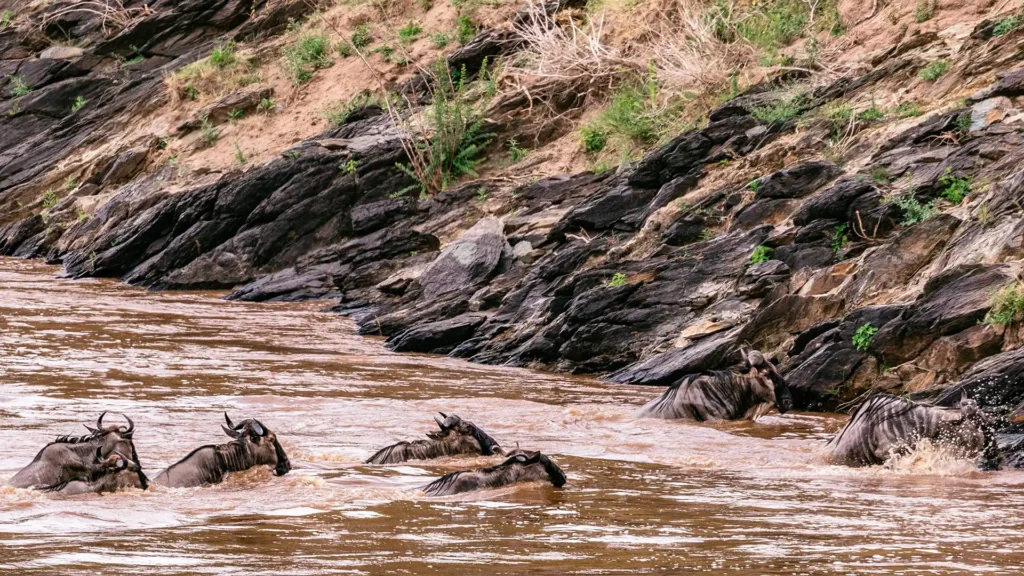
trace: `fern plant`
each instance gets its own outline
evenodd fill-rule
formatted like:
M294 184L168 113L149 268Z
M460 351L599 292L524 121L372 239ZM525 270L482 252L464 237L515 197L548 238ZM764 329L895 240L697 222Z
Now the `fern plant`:
M406 144L406 151L410 161L409 165L397 164L400 169L418 182L409 189L419 188L422 195L434 194L448 188L463 176L477 176L476 167L483 161L481 157L485 147L491 142L492 135L485 132L481 101L475 103L467 96L466 69L462 69L457 82L453 80L445 61L439 59L434 68L434 87L433 100L426 115L434 134ZM486 60L480 70L486 70Z

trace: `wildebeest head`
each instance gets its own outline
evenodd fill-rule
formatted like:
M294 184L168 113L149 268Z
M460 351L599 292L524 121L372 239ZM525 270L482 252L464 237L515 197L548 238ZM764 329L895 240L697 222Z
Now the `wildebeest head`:
M444 419L434 418L441 431L427 433L428 437L434 440L442 440L451 439L455 436L473 437L480 446L481 454L485 456L500 455L504 453L498 443L481 429L472 423L461 418L454 414L450 416L442 412L440 414Z
M148 486L147 480L138 463L125 454L116 450L104 456L102 446L98 446L93 454L85 472L79 477L53 485L42 488L43 491L54 492L62 491L71 484L82 483L79 487L89 485L98 486L100 482L106 479L111 479L116 475L126 472L130 474L137 475L140 487L145 490ZM93 490L84 489L79 491L81 492ZM103 491L97 488L93 491Z
M531 452L521 450L517 448L509 453L508 458L500 464L490 467L450 473L432 482L422 489L427 496L449 496L475 490L501 487L520 482L547 481L559 488L565 484L566 478L562 470L546 456L537 451Z
M227 435L233 438L235 443L241 446L253 459L252 465L262 465L273 466L276 477L287 474L291 469L290 462L275 434L259 421L254 419L246 419L237 424L233 424L225 411L225 418L227 425L222 427Z
M133 443L134 423L127 415L123 415L127 422L127 426L111 425L104 426L102 422L107 412L103 412L98 418L95 427L86 425L85 428L90 432L90 436L75 438L65 436L58 438L56 442L83 442L91 438L94 442L98 441L104 457L116 452L125 455L130 455L133 461L138 465L138 457Z
M764 378L771 382L777 410L781 415L793 408L793 399L788 385L772 363L759 351L752 349L741 348L741 354L746 368L755 372Z
M549 480L553 486L560 488L566 483L566 477L563 471L547 456L538 451L528 451L517 449L509 452L509 457L500 466L504 466L516 464L526 466L539 462L547 473Z

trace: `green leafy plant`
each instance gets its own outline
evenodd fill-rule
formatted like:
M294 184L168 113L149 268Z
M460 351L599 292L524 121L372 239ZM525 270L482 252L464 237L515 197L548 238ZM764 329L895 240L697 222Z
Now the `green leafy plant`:
M82 222L86 221L89 217L83 208L79 206L76 212L77 221Z
M992 33L993 37L1001 36L1009 33L1017 29L1020 25L1021 21L1021 17L1015 14L999 20L993 28Z
M898 117L903 118L918 117L923 115L923 111L919 103L915 101L901 102L896 108L895 111Z
M480 187L477 192L476 200L480 202L484 202L488 199L489 195L488 189L485 187Z
M77 187L78 181L76 177L69 175L65 180L64 186L66 191L70 191Z
M233 143L235 150L235 159L238 164L243 166L247 163L248 159L247 155L244 152L237 141Z
M48 209L53 207L58 204L61 199L59 192L55 189L51 188L46 191L43 198L42 205L43 209Z
M972 123L971 116L968 112L958 115L954 121L954 130L962 136L967 135L970 131Z
M984 323L994 325L1008 325L1015 321L1020 321L1024 315L1024 287L1019 283L1015 283L1003 287L992 295L990 308L983 320Z
M841 224L836 226L833 232L831 247L832 251L836 254L839 254L849 242L849 238L847 232L848 226L845 224Z
M372 42L373 38L370 28L366 25L359 25L353 32L350 38L352 44L355 48L360 49L367 47Z
M330 43L327 33L321 32L309 31L301 34L292 45L285 48L282 52L285 62L284 67L296 85L309 81L317 70L331 66L332 62L329 55Z
M398 37L400 42L404 44L410 43L418 38L422 34L423 30L422 26L418 22L412 21L398 30Z
M803 95L790 98L783 98L766 105L753 108L750 112L753 117L765 123L783 122L799 116L802 112Z
M918 75L922 80L929 81L936 81L947 73L951 67L951 63L947 60L939 60L930 63L922 69L920 71Z
M257 106L257 111L267 114L273 113L276 108L276 101L272 98L263 98Z
M755 179L747 184L747 189L755 193L757 193L761 185L761 179Z
M857 329L852 338L852 343L855 349L862 352L866 352L875 334L878 332L879 328L869 322L862 325Z
M227 43L219 45L211 51L209 58L211 64L219 68L223 68L235 64L237 60L235 43L229 40Z
M608 136L606 132L598 127L588 125L581 128L581 143L585 151L593 153L599 152L604 149L607 143Z
M369 91L362 91L343 103L337 102L330 104L323 110L323 114L328 121L337 126L343 125L347 120L351 114L366 107L378 103Z
M770 261L773 250L765 245L757 245L755 248L750 258L750 263L755 264Z
M188 99L194 101L198 99L200 95L200 92L192 82L189 82L184 89L184 96Z
M913 194L908 194L901 196L892 196L883 198L883 202L895 204L903 211L903 219L900 225L907 226L912 226L936 215L940 212L934 208L934 200L926 204L922 204Z
M510 138L507 142L507 148L511 163L515 164L521 161L529 154L529 150L524 149L520 147L514 138Z
M433 75L435 80L432 101L425 115L433 131L431 135L423 134L417 142L405 144L410 163L397 166L416 181L421 195L433 194L446 189L464 175L477 176L475 168L482 161L480 157L493 136L484 130L484 118L482 109L486 104L486 99L471 98L467 93L466 72L464 66L458 75L458 81L453 80L448 64L442 57L434 65ZM486 78L487 63L485 59L481 67L481 76Z
M9 27L11 27L15 16L15 13L11 10L7 9L0 12L0 30L3 30Z
M201 140L206 147L213 146L219 138L219 131L210 122L208 118L203 118L200 126L201 136Z
M157 147L162 150L166 150L168 148L170 141L170 136L158 136L157 139Z
M229 120L232 124L236 122L241 119L244 115L244 110L232 110L228 112Z
M626 274L620 272L614 274L611 279L607 283L607 287L619 287L623 286L627 284L627 278Z
M972 186L972 179L969 177L959 177L952 175L952 168L947 168L944 174L939 180L944 187L940 194L944 198L954 204L960 204L964 198L971 192Z
M917 0L914 13L915 21L919 23L922 23L931 19L934 15L936 8L936 0Z
M358 167L358 162L355 158L351 158L344 164L344 171L349 174L355 173Z
M437 48L443 48L450 44L452 39L450 34L442 32L438 32L430 35L430 39L433 45Z
M874 166L870 168L869 173L872 179L876 182L882 184L886 184L892 181L892 178L888 170L885 166Z
M20 75L11 75L9 78L9 92L12 97L20 97L29 94L32 90L32 88L28 86Z
M73 114L77 112L86 105L86 103L89 101L79 94L76 98L71 108L71 113Z
M335 47L337 54L343 58L350 57L353 53L353 47L351 43L346 41L340 41Z
M467 16L459 16L456 25L456 38L460 44L467 44L477 33L477 25Z
M871 107L858 113L856 117L861 120L870 121L875 121L883 119L886 115L884 111L873 104Z

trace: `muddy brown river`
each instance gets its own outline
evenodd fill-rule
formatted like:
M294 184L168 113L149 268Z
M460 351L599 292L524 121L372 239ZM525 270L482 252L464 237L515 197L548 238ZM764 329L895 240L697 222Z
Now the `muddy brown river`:
M592 379L473 364L441 357L389 353L378 340L355 336L353 321L322 311L324 304L253 304L221 301L216 293L151 293L110 280L57 281L55 267L0 258L0 482L10 477L58 434L82 434L102 410L127 413L136 421L135 444L150 477L201 444L227 441L219 426L225 409L236 420L255 416L278 434L294 468L280 479L261 469L238 474L216 487L62 497L26 490L0 487L0 573L7 574L591 574L1019 574L1024 567L1024 472L982 473L927 449L884 468L854 470L821 464L819 446L843 422L840 416L804 413L768 416L755 423L704 424L636 419L636 409L659 389L608 384ZM569 476L564 489L534 483L439 500L424 497L416 489L445 472L497 462L486 458L409 463L391 468L361 464L378 447L429 432L436 411L454 412L480 425L503 445L549 452Z

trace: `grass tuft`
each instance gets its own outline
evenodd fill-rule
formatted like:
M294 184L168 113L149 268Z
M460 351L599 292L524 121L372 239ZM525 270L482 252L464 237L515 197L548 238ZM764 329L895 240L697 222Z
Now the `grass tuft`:
M963 200L972 190L972 179L969 177L959 177L952 175L952 168L947 168L944 175L939 180L944 185L944 189L940 193L941 196L954 204L959 205Z
M982 322L992 325L1008 325L1016 321L1020 321L1024 315L1024 287L1019 283L1015 283L1003 287L993 295L990 301L991 307Z
M922 69L920 71L918 75L920 79L927 81L936 81L947 73L951 67L951 63L947 60L939 60L930 63Z
M769 261L771 257L773 250L765 245L757 245L751 255L750 260L751 265Z
M20 75L11 75L9 78L9 92L12 97L20 97L29 94L32 90L32 88L28 86Z
M369 46L373 39L372 33L368 25L359 25L353 32L350 38L351 44L357 49L361 49Z
M998 37L1009 33L1015 30L1020 26L1021 18L1019 15L1012 15L998 21L994 27L992 33L993 37Z
M309 31L300 34L293 44L282 51L284 58L284 67L295 84L301 84L309 81L317 70L331 66L332 62L329 54L330 50L330 42L327 34L323 32Z
M883 198L883 202L894 204L903 210L903 219L900 224L903 226L912 226L935 216L940 212L934 206L935 200L923 205L913 194L908 194L903 196L888 196Z
M411 21L405 26L398 30L398 35L399 41L403 44L408 44L414 41L423 33L423 29L421 25L415 21Z

